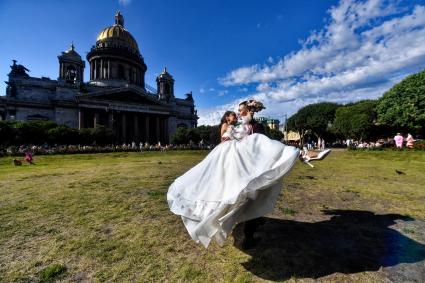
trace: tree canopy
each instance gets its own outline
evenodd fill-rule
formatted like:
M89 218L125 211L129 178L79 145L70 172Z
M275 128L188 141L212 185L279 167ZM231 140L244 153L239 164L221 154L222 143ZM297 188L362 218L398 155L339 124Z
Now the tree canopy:
M281 141L284 137L283 133L279 130L270 128L271 127L265 126L265 135L269 137L269 138L274 140Z
M358 102L339 107L335 113L335 119L333 125L333 130L337 136L344 138L349 138L359 140L366 140L371 138L376 132L376 112L375 108L378 101L372 100L364 100Z
M379 122L393 127L397 129L413 130L417 132L423 132L425 123L425 70L423 71L409 76L394 86L381 97L378 101L377 109L378 119Z
M296 131L300 133L301 137L305 135L307 131L310 131L317 136L326 138L331 134L329 128L334 119L336 109L341 105L329 102L323 102L321 103L311 104L304 107L298 110L298 112L290 117L287 122L287 128L290 130Z

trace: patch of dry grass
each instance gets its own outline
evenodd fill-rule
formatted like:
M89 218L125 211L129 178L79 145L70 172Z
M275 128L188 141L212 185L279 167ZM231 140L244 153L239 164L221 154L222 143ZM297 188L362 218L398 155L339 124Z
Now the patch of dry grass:
M49 270L49 266L62 266L67 270L58 277L64 282L87 281L101 282L168 281L192 281L197 282L226 281L247 282L268 279L280 281L310 280L315 277L332 282L371 281L383 281L391 275L384 269L347 272L330 268L334 273L322 273L318 267L318 277L310 273L291 273L291 262L286 262L287 270L285 274L260 264L276 258L255 251L243 251L234 246L231 236L223 248L213 244L206 250L191 240L178 217L169 212L165 197L166 192L172 181L202 159L208 153L202 151L158 152L41 156L34 157L37 165L17 167L11 166L11 158L0 158L0 282L36 282L42 280L43 270ZM283 193L270 219L259 232L258 236L270 234L269 229L279 226L291 227L292 231L299 232L298 224L322 222L331 219L324 210L363 210L379 214L399 213L420 220L425 220L425 173L425 154L418 152L333 152L328 158L311 169L300 162L286 178ZM417 241L423 241L425 237L417 231L424 227L420 226L403 226L404 234ZM269 250L281 255L289 245L285 245L281 250ZM322 250L306 252L309 257ZM406 173L401 175L394 172L395 168ZM423 266L419 259L411 264ZM291 221L274 223L273 219Z

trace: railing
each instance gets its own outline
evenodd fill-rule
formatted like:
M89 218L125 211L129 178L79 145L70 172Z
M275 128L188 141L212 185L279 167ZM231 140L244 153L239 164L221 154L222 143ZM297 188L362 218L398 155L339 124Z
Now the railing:
M145 83L145 88L147 91L148 92L155 95L157 94L157 89Z

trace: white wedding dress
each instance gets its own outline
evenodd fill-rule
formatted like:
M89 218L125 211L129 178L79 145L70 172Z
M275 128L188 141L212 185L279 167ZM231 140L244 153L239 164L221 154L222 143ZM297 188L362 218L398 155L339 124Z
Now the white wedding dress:
M168 190L167 199L170 209L175 214L180 215L187 230L193 240L207 247L211 240L215 240L218 244L222 245L235 224L260 217L268 213L272 212L282 186L280 180L293 166L299 155L299 150L291 146L286 146L278 141L272 140L261 134L254 134L248 135L249 129L248 122L244 121L241 125L234 127L229 127L227 132L223 136L232 139L215 147L201 162L174 181Z

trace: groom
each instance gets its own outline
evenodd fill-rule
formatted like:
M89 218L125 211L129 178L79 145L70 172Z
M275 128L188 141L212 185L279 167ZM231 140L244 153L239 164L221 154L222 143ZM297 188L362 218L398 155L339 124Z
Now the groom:
M251 119L249 123L251 125L252 129L252 133L254 133L265 134L265 130L263 125L255 120L253 119L254 113L254 112L249 110L248 103L248 101L244 101L239 104L239 106L238 111L240 116L244 117L245 116L250 115L251 117Z
M244 225L244 239L242 243L242 248L247 249L251 248L256 245L254 238L254 234L258 227L264 223L264 219L260 218L256 218L245 222ZM254 111L250 110L248 106L248 101L244 101L239 104L238 112L240 116L244 117L245 116L250 115L251 119L249 123L252 128L251 133L265 134L264 126L253 119Z

